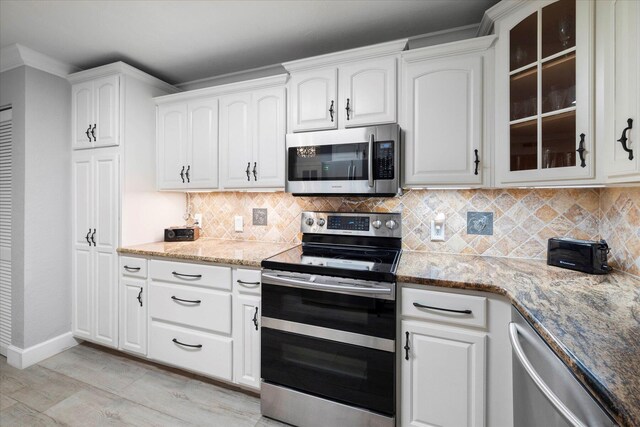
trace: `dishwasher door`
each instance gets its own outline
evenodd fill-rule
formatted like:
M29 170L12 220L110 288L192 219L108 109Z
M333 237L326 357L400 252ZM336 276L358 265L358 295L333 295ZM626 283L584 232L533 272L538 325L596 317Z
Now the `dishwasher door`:
M513 388L514 410L514 427L574 427L617 426L614 422L551 349L515 308L512 308L512 321L509 325L509 332L513 353Z

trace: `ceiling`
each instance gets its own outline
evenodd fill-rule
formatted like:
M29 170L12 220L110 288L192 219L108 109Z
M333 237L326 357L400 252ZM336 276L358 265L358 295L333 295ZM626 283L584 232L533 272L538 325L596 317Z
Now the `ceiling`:
M275 64L291 60L478 23L486 10L498 0L324 1L170 1L97 1L28 1L0 0L0 48L17 43L81 69L86 69L121 60L174 84Z

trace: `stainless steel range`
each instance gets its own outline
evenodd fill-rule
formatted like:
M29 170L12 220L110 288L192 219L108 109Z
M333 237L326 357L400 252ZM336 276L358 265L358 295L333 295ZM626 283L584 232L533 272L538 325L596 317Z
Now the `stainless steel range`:
M263 415L301 427L328 426L395 426L395 400L396 369L395 356L396 324L396 270L401 253L401 216L397 213L344 213L304 212L301 219L302 245L281 253L262 262L262 308L261 407Z

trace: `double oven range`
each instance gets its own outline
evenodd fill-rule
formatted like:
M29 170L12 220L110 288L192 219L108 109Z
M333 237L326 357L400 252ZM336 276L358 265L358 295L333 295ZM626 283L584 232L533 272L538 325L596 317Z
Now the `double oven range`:
M401 219L399 213L340 213L304 212L301 219L302 245L262 261L261 407L263 415L301 427L338 425L359 426L391 426L395 424L396 350L396 270L401 253Z

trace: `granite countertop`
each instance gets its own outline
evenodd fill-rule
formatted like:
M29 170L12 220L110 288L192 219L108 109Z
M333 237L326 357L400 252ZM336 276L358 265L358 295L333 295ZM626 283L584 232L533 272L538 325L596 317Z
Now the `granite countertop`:
M213 263L254 267L259 268L262 260L270 257L291 248L294 244L260 242L224 239L201 238L195 241L187 242L158 242L118 248L119 254L128 254L146 256L163 257L184 260L209 262Z
M640 280L630 275L615 271L607 275L589 275L546 265L545 261L404 251L397 272L399 282L430 285L490 292L506 296L528 320L581 381L590 389L621 425L640 425Z

